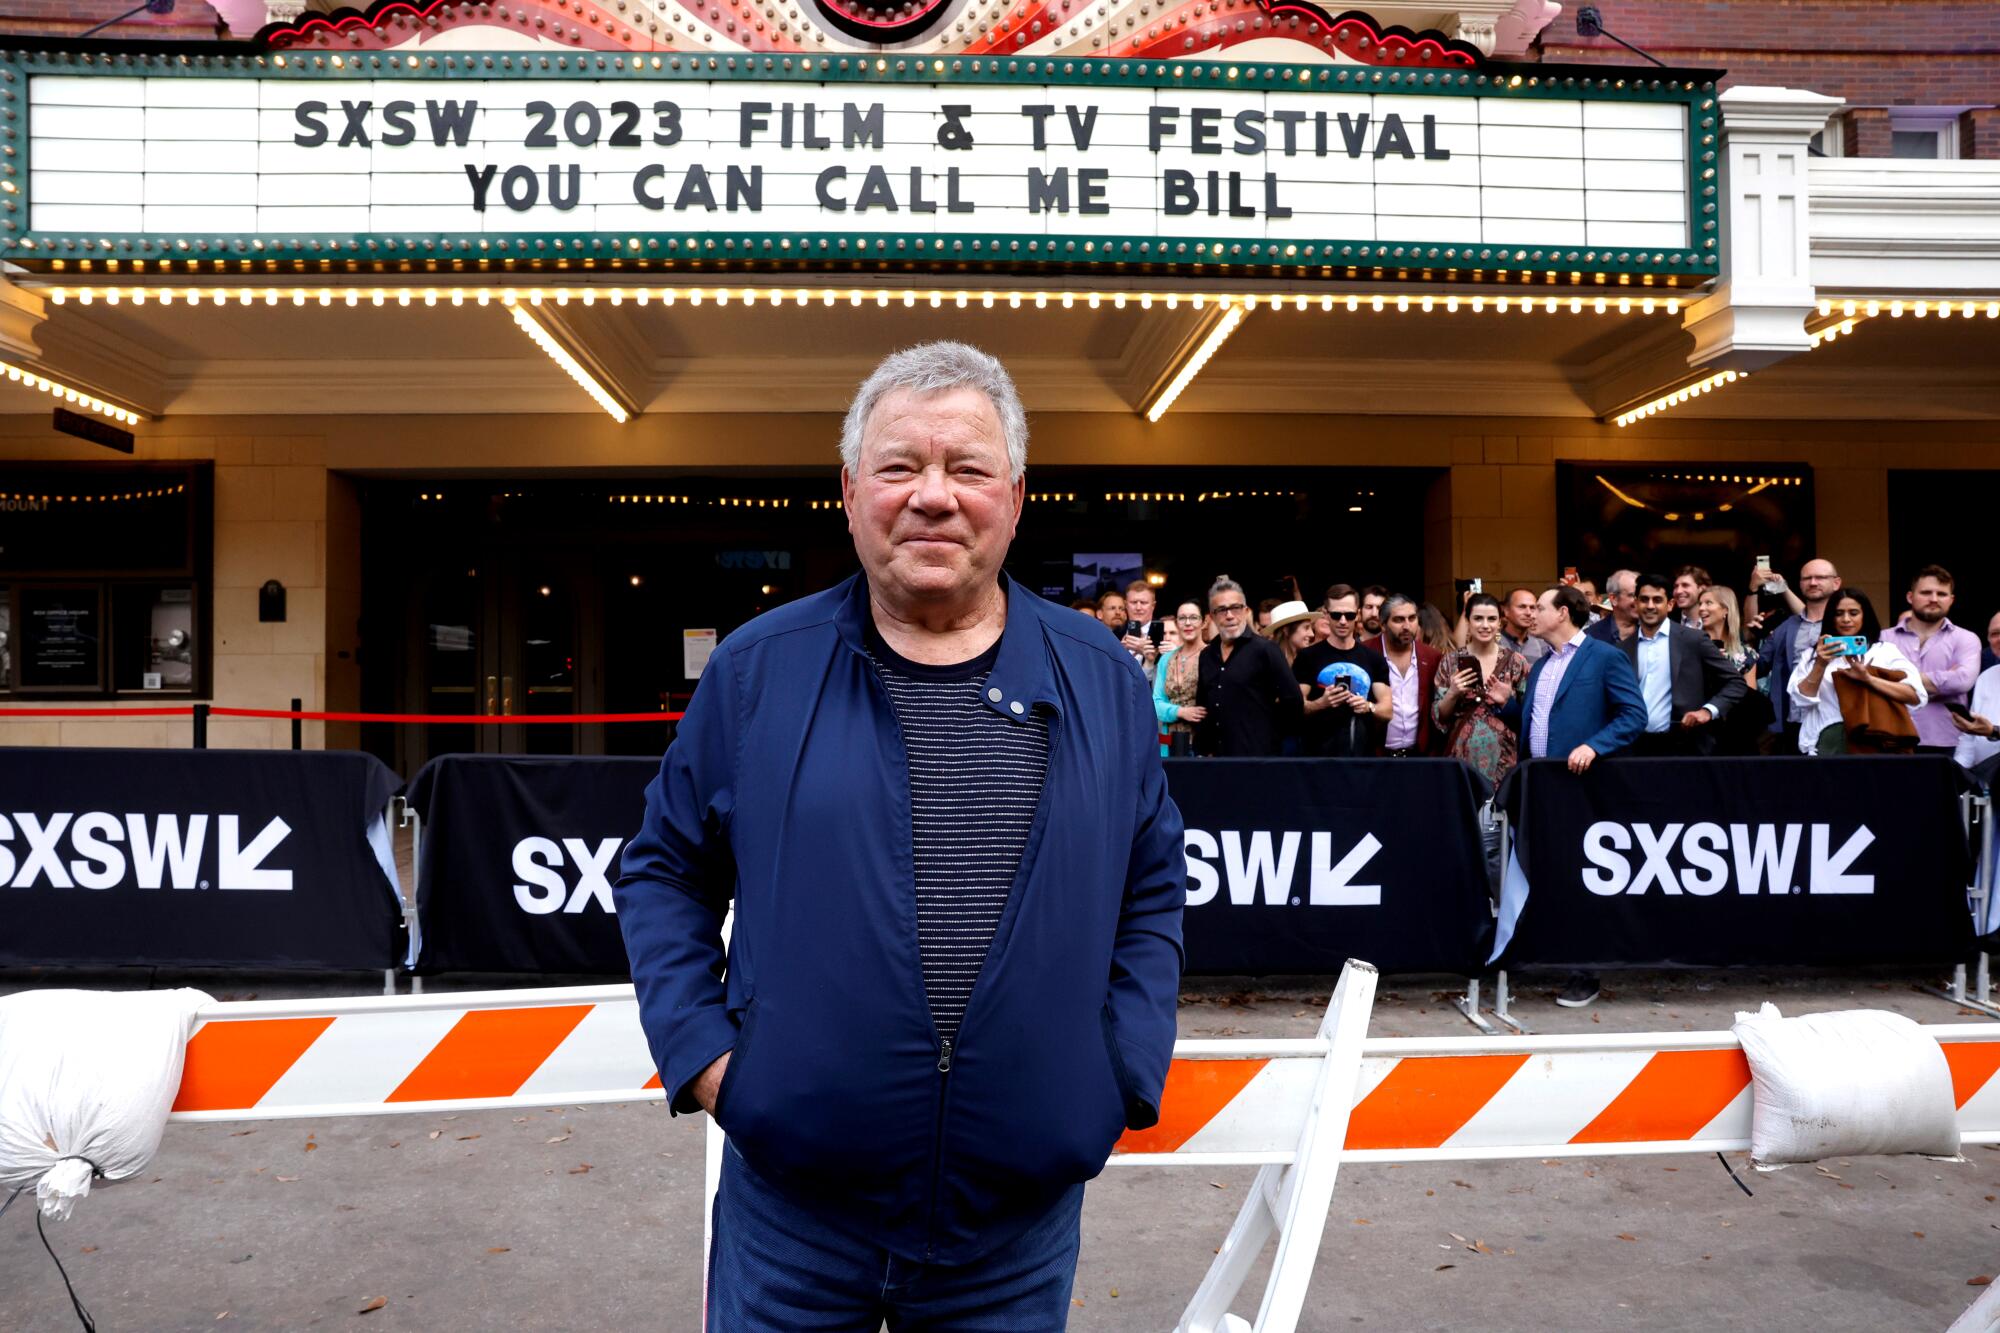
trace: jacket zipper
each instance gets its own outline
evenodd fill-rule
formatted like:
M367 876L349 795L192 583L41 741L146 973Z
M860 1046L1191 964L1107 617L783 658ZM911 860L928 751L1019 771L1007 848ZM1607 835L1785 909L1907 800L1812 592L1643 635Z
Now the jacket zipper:
M940 1038L937 1062L938 1084L933 1140L933 1155L930 1188L930 1204L926 1232L925 1261L930 1261L936 1250L936 1228L940 1202L946 1103L955 1044L951 1038Z

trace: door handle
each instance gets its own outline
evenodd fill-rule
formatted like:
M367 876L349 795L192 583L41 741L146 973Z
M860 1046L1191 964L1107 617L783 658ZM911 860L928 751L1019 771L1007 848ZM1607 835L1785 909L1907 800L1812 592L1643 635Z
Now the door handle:
M511 676L502 677L501 711L503 715L512 715L514 712L512 695L513 683Z
M498 713L498 676L488 675L485 682L485 702L483 712L488 716Z

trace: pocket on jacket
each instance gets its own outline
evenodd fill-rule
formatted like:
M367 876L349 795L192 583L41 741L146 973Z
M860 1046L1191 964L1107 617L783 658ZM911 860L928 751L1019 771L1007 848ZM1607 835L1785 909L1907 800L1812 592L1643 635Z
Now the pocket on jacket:
M743 1081L743 1067L747 1059L756 1019L757 1005L754 997L746 1009L738 1031L737 1041L731 1051L715 1099L713 1117L721 1128L728 1134L731 1119L730 1108L733 1103L733 1094Z
M1107 1059L1118 1104L1118 1121L1121 1128L1129 1128L1129 1109L1133 1102L1131 1084L1120 1049L1117 1043L1110 1009L1107 1002L1100 1014L1102 1033Z

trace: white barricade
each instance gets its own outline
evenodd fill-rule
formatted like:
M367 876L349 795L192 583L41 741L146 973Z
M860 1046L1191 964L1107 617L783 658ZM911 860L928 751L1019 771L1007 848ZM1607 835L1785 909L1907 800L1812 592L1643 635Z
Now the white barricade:
M1187 1333L1248 1329L1284 1333L1296 1325L1341 1164L1710 1152L1748 1148L1752 1099L1747 1062L1730 1032L1562 1036L1363 1039L1377 982L1371 966L1349 963L1315 1036L1307 1038L1186 1040L1177 1044L1157 1126L1123 1137L1111 1166L1257 1166L1257 1183L1178 1326ZM216 1003L199 1011L172 1120L230 1121L658 1100L663 1098L629 985L348 999ZM1947 1056L1963 1143L2000 1143L2000 1023L1925 1026ZM1254 1325L1224 1313L1274 1231L1278 1250ZM719 1168L721 1135L710 1133L710 1190Z

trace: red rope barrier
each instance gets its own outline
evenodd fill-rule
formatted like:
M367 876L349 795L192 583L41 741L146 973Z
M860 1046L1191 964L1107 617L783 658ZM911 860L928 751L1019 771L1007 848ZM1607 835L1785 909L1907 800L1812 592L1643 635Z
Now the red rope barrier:
M619 713L527 716L515 715L403 714L299 711L211 706L210 717L229 717L413 724L480 724L487 725L676 722L684 718L684 712ZM83 718L192 717L195 708L190 705L164 707L110 708L0 708L0 722L12 718Z

